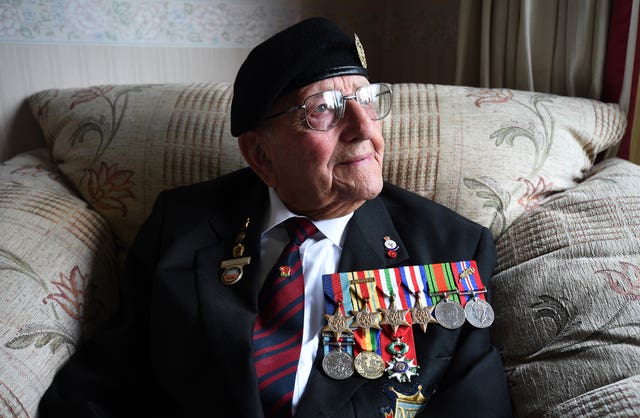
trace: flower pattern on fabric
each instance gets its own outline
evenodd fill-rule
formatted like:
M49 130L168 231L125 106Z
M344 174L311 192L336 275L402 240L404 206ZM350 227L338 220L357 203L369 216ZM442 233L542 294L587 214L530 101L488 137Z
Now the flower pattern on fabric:
M94 285L88 282L88 276L81 273L78 266L75 265L68 276L63 273L59 273L59 281L50 282L58 289L58 293L51 293L43 299L43 303L47 304L49 300L56 302L70 317L83 323L92 321L96 319L101 308L99 303L93 303L95 289Z
M517 179L526 185L527 189L520 199L518 199L518 203L528 212L533 212L541 203L541 201L545 195L551 188L553 184L552 182L546 183L543 177L539 177L537 182L535 185L531 180L521 177Z
M515 97L513 92L507 89L488 89L468 88L466 97L475 98L474 105L479 108L491 105L499 105L509 103L523 107L533 115L533 120L528 122L516 121L511 122L493 132L488 138L494 141L496 148L505 145L514 146L516 139L526 139L533 145L534 149L533 163L526 176L521 176L516 180L522 182L526 188L523 194L518 200L518 204L524 207L527 212L534 210L539 204L542 197L550 190L552 183L545 181L540 175L537 185L527 178L532 178L541 171L544 163L549 156L555 130L555 121L547 105L553 102L553 96L546 94L535 94L530 96L528 103L519 100ZM493 209L495 213L490 228L497 238L504 232L508 222L508 213L512 195L516 195L513 189L510 193L504 189L496 179L488 178L477 179L463 178L463 182L467 188L474 190L477 197L485 201L482 207Z
M608 284L613 291L624 296L630 300L640 301L640 266L638 265L621 261L619 263L621 270L607 269L599 270L594 273L606 275Z
M117 163L109 165L105 162L101 162L100 169L96 171L92 169L87 170L88 174L87 189L91 204L98 209L107 210L119 210L123 217L127 215L128 210L124 200L128 198L135 198L132 188L135 184L132 180L134 172L130 170L119 170Z

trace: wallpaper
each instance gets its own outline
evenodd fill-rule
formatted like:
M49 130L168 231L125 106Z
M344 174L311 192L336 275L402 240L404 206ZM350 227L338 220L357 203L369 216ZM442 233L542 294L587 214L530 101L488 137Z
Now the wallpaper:
M0 42L75 44L197 46L223 48L241 48L250 47L281 29L298 20L301 14L299 2L288 0L139 0L0 0Z

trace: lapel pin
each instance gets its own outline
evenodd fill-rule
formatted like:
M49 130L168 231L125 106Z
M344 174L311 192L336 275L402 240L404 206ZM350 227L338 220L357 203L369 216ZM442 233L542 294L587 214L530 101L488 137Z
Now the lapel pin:
M222 283L226 285L232 285L238 282L243 277L243 268L250 263L251 257L249 256L244 256L245 247L242 243L246 235L246 230L250 222L250 218L247 218L236 238L236 243L232 250L232 259L223 260L220 265L220 268L224 269L221 278Z
M388 236L382 238L384 238L384 245L386 252L387 256L390 258L396 258L397 256L397 251L399 247L396 242Z

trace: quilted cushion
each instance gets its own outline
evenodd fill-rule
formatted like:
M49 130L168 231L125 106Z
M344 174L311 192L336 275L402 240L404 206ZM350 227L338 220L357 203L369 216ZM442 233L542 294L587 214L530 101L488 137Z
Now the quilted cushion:
M495 321L492 331L495 340L502 352L517 416L526 417L540 416L546 411L577 397L587 401L586 393L640 373L640 166L618 159L610 159L596 166L589 177L572 189L556 194L530 214L514 222L497 243L501 269L493 278ZM611 397L608 407L613 411L626 409L624 400L639 399L637 384L629 387L630 392L628 397Z

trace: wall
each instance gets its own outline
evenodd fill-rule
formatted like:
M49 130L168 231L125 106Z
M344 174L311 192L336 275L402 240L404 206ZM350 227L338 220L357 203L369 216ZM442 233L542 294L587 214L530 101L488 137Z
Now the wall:
M174 0L157 1L125 0L15 0L0 2L0 148L0 162L17 153L43 144L43 140L26 105L25 99L28 95L47 88L81 87L93 84L167 82L218 81L232 82L237 69L251 48L277 31L305 17L323 15L332 18L347 32L357 32L365 47L372 79L389 82L430 82L449 84L453 82L458 1L422 0L405 0L401 2L350 0Z

